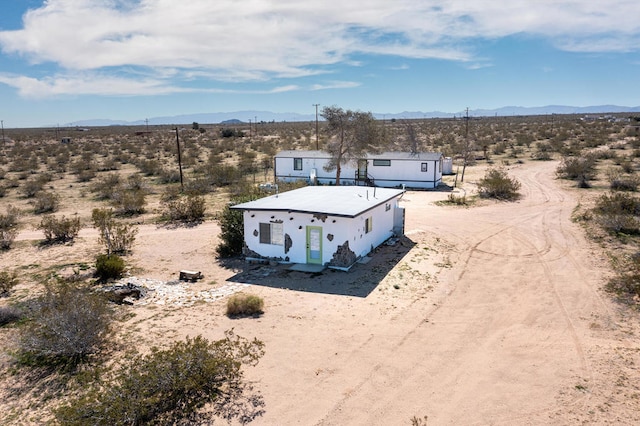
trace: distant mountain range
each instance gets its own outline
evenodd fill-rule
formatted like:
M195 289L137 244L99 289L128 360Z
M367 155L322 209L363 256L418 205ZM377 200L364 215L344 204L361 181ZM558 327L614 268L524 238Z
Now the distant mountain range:
M151 118L133 121L101 119L92 119L73 122L67 125L84 127L93 126L123 126L187 124L195 122L202 124L235 123L264 122L292 122L315 121L315 114L283 113L278 113L267 111L249 111L206 113L201 113ZM528 107L508 106L495 109L483 109L469 110L469 116L476 117L501 116L517 116L563 114L591 114L614 113L633 113L640 112L640 106L630 107L607 105L580 107L556 105L551 105L540 107ZM453 118L465 115L467 111L462 111L455 113L450 113L438 111L425 112L419 111L405 111L400 113L372 113L376 118L381 119Z

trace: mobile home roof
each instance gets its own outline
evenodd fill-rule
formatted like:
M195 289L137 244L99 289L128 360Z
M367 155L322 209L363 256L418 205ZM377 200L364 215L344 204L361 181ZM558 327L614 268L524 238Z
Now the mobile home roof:
M423 152L415 153L395 151L392 151L379 154L368 154L363 158L372 159L406 160L421 160L428 161L439 160L442 155L441 153L431 152ZM296 150L286 150L278 153L275 157L278 158L316 158L327 159L332 158L328 152L312 150L308 151Z
M398 189L349 186L310 186L266 197L253 201L232 206L231 209L266 211L283 211L325 214L333 216L350 217L355 217L402 194L405 191Z

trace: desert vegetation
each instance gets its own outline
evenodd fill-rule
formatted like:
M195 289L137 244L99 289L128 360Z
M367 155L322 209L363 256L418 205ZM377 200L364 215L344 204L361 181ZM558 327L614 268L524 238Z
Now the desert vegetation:
M32 259L0 270L0 330L7 342L18 336L16 344L6 349L16 356L2 365L6 371L47 371L42 382L63 390L42 394L53 420L66 424L122 424L180 423L186 421L204 421L213 415L248 421L260 414L261 402L243 382L241 366L254 364L263 355L263 343L229 334L214 343L200 337L177 341L139 353L121 341L125 332L118 330L117 323L132 312L125 306L113 306L99 291L101 284L117 278L136 266L130 259L141 223L161 226L198 226L204 222L217 221L221 232L216 250L219 257L232 257L242 254L242 213L228 207L266 195L257 185L272 180L272 156L282 149L315 149L315 123L262 123L227 125L199 124L180 129L182 180L179 168L174 130L170 126L93 128L86 132L75 129L62 129L72 142L61 144L56 129L7 129L8 142L0 148L0 196L3 202L0 222L0 257L29 243L16 239L21 230L41 230L45 242L39 246L45 253L70 249L82 229L95 229L101 253L87 253L86 263L93 272L68 281L55 274L67 265L41 265ZM324 116L336 121L321 122L320 149L331 149L337 155L345 149L334 136L340 129L337 118L344 114L354 119L351 140L360 151L375 150L437 151L454 159L454 168L476 166L487 172L480 179L464 181L465 195L449 195L449 204L471 207L501 200L518 200L522 184L510 176L511 169L529 161L556 161L558 181L580 195L575 217L610 256L615 273L605 287L628 305L640 295L640 200L637 195L640 143L637 133L628 131L629 118L623 115L585 119L577 116L503 117L374 121L370 115L336 108L325 109ZM238 294L229 298L224 315L251 316L263 313L264 301L258 296ZM456 176L446 176L445 183L451 187L460 183ZM358 139L362 128L368 142L376 141L373 147ZM281 192L296 187L281 185ZM17 415L15 424L25 419Z

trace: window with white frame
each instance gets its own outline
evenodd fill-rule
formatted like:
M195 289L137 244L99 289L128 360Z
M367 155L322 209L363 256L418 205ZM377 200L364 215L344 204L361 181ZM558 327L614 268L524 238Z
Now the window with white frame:
M428 163L421 163L421 172L428 172Z
M391 164L391 160L385 159L374 159L373 161L373 165L376 166L390 166Z
M281 223L259 223L259 242L262 244L283 245L284 241L283 224Z
M294 170L302 170L303 168L303 163L302 158L294 158Z

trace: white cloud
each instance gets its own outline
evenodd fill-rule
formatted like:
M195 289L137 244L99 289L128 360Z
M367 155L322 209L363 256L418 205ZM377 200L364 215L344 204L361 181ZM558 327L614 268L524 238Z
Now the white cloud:
M184 2L169 0L48 0L41 7L25 13L23 29L14 31L0 31L0 46L5 54L22 56L34 64L55 64L66 73L97 72L103 76L100 81L78 79L81 88L74 88L62 77L39 80L28 77L10 80L25 94L50 94L71 92L120 93L127 89L137 92L174 91L189 90L167 85L168 74L182 81L205 79L216 81L263 81L273 78L296 78L326 73L332 65L358 63L353 57L359 54L391 55L407 58L433 58L479 64L467 42L477 39L492 39L519 34L527 34L548 39L560 49L588 52L625 51L637 50L640 39L640 3L636 0L503 0L398 0L394 2L383 0L301 2L297 0L215 0L191 0ZM112 69L118 69L119 77L107 77ZM149 70L138 76L139 69Z

